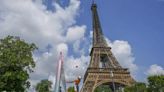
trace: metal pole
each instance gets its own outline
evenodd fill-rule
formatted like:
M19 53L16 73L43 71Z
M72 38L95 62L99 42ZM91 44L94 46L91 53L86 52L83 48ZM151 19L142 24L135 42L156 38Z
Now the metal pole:
M62 59L62 52L60 52L60 58L58 62L58 64L56 76L55 88L55 92L59 92L61 80L61 74L62 62L63 62Z
M113 77L114 76L112 71L109 72L111 72L112 82L113 88L113 92L115 92L115 86L114 82Z

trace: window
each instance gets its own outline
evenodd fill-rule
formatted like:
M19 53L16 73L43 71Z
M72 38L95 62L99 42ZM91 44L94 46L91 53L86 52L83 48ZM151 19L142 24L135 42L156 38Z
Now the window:
M107 68L108 66L108 62L109 60L107 55L106 54L102 54L101 56L100 54L100 62L99 67L102 68Z

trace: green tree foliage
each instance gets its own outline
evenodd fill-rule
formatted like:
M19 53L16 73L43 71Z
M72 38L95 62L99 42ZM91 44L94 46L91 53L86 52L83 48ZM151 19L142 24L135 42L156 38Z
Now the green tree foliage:
M35 67L35 63L32 56L32 52L38 48L34 45L36 44L29 44L22 40L17 37L9 36L5 37L7 38L1 39L0 40L0 92L4 91L9 92L23 92L28 88L30 87L30 82L28 81L29 77L29 73L33 71L31 70Z
M164 92L164 75L158 75L154 76L149 76L148 79L148 84L149 82L148 87L148 91L151 92Z
M68 90L68 92L74 92L74 87L69 87Z
M112 92L111 88L107 85L101 85L97 87L94 91L95 92Z
M52 92L50 91L52 83L53 82L51 82L46 79L47 80L41 80L41 82L37 84L36 88L34 89L38 92Z
M147 92L146 84L145 83L137 82L139 83L135 83L133 86L129 87L125 87L124 92Z

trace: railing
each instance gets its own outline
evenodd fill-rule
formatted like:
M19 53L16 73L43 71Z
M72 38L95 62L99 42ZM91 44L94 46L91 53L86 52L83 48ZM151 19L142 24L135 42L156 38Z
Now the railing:
M88 74L89 73L109 73L110 74L112 70L113 74L129 74L130 73L128 69L129 68L88 68L84 76L84 82Z
M87 71L89 73L110 73L112 71L114 73L130 73L128 69L129 68L88 68Z

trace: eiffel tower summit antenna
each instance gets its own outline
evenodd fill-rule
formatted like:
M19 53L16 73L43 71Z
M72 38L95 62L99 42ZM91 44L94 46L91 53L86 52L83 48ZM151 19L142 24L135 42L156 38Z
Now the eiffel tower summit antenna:
M97 5L94 1L94 0L93 1L93 2L91 6L92 16L92 20L93 34L93 46L96 47L108 47L104 37L103 34L100 21L99 16L97 10Z

